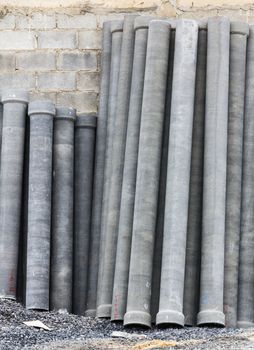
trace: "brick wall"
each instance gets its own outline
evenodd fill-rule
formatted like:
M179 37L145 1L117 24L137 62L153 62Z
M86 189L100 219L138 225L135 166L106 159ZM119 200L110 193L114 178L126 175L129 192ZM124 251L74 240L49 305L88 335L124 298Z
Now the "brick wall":
M100 39L101 33L97 16L90 14L69 16L65 14L49 14L35 13L31 15L15 14L4 15L0 20L0 90L7 88L29 89L32 98L50 98L58 104L71 105L76 107L80 112L91 111L96 111L99 82L99 75Z
M24 0L1 0L0 9L0 91L7 88L28 89L32 98L49 98L59 105L69 105L77 108L78 112L86 112L97 111L99 83L101 35L102 22L106 19L118 19L123 18L124 14L136 12L142 14L150 14L169 17L194 17L201 18L210 15L227 15L233 18L251 22L254 17L254 6L243 2L239 5L233 1L233 5L226 5L232 1L211 0L209 4L201 0L147 0L143 1L133 0L89 0L76 2L72 0L56 0L46 1ZM42 5L48 6L43 9Z

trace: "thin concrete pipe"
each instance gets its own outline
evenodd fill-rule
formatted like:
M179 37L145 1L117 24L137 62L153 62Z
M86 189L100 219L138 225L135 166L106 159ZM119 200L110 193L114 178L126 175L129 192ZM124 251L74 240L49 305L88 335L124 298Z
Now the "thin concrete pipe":
M133 233L131 250L128 291L127 304L127 311L124 317L124 325L142 325L147 327L151 327L151 318L150 309L152 276L153 254L154 239L155 233L157 204L159 187L159 178L162 141L163 123L167 78L169 50L170 34L170 24L166 21L152 20L149 25L146 63L140 133L136 187L135 206L133 224Z
M204 151L203 204L202 231L202 249L201 266L200 299L200 310L198 314L198 325L225 325L225 316L223 312L224 257L225 219L226 181L227 153L228 99L229 73L230 22L227 18L223 17L208 18L207 60L206 100L205 121L205 147Z
M134 207L137 166L141 112L144 80L146 56L147 45L148 27L151 17L140 16L136 18L134 23L135 35L135 42L133 60L132 79L130 93L128 120L126 142L124 163L123 178L119 218L117 246L112 303L111 321L123 320L126 311L126 307L128 288L129 264L131 248L132 228Z
M247 39L249 32L249 25L241 22L231 22L230 46L229 79L229 101L228 124L227 166L226 208L225 239L225 258L224 281L224 311L226 319L226 326L231 327L236 327L237 321L238 280L239 250L241 211L242 168L243 138L244 101L245 95L245 77L246 57Z
M100 85L100 96L96 135L95 160L93 194L91 226L91 234L89 256L89 266L87 288L87 308L84 315L95 317L96 315L97 291L97 287L99 264L100 237L101 225L101 219L102 203L105 157L105 153L107 133L108 105L110 74L111 50L111 22L109 21L103 23L102 50L101 78Z
M159 191L158 198L158 203L156 223L155 236L153 260L152 288L151 293L151 309L152 323L156 323L156 316L159 309L160 287L161 273L162 251L164 220L165 205L165 201L166 185L167 175L169 132L170 117L171 105L172 87L172 83L174 59L175 37L175 23L171 23L171 31L170 36L169 57L168 69L167 86L166 98L165 107L165 111L163 129L163 135L161 156L160 175Z
M26 293L26 307L30 309L49 310L50 261L51 220L51 197L52 177L53 119L55 115L55 105L50 101L34 101L29 104L28 113L30 120L30 142L29 165L29 184L28 207L27 250Z
M57 310L63 309L72 312L72 283L73 279L72 275L73 267L73 196L74 174L74 124L76 116L76 111L72 108L61 107L56 109L56 114L54 120L53 158L53 175L52 224L51 247L51 274L50 297L50 308Z
M192 132L194 105L196 68L198 35L198 26L196 21L188 20L179 20L176 25L174 63L174 67L172 88L171 109L169 139L167 176L165 206L164 229L162 258L161 277L159 311L156 317L156 324L161 326L171 324L180 326L184 326L183 304L185 259L188 213L189 190L191 158Z
M109 194L107 202L107 210L105 216L104 232L105 238L104 248L105 252L102 263L101 285L103 289L103 297L98 305L98 309L104 317L110 318L112 309L112 299L116 254L119 216L121 197L121 193L123 172L125 149L129 104L131 81L135 34L134 29L134 21L137 15L128 15L124 17L121 51L120 62L116 103L116 115L114 125L114 133L112 138L111 173L109 188Z
M253 327L254 323L254 268L253 270L254 262L254 234L253 236L254 228L254 149L254 70L254 27L252 24L249 28L249 33L247 53L246 82L245 105L244 125L243 136L243 157L242 161L243 165L242 184L242 195L241 224L240 245L239 268L238 302L237 319L237 326L242 328Z
M206 76L207 42L207 23L200 23L199 26L197 64L195 94L193 125L192 146L189 198L188 219L187 233L186 252L185 274L183 308L183 313L185 317L185 325L190 326L195 326L197 322L197 315L199 307L200 264L201 243L202 225L202 207L203 185L203 167L204 145L205 100Z
M106 253L105 247L106 243L106 221L108 204L110 193L110 186L112 170L112 156L113 144L114 130L116 115L117 96L118 90L118 81L119 77L121 53L123 30L123 21L111 21L111 33L112 37L110 75L109 97L108 106L107 134L107 138L105 154L104 180L103 189L103 195L101 217L101 234L100 241L99 264L98 282L97 291L97 310L96 315L99 317L110 317L111 313L111 302L107 304L108 297L104 298L104 282L107 286L107 281L103 278L102 274L107 273L105 269L114 270L114 267L109 265L104 266L104 261Z
M73 311L75 314L84 315L87 308L86 301L87 285L88 265L89 245L91 225L92 197L93 178L94 158L94 154L97 117L93 114L83 114L76 117L75 130L75 162L74 171L75 175L74 194L74 249L73 268L74 272L73 281Z

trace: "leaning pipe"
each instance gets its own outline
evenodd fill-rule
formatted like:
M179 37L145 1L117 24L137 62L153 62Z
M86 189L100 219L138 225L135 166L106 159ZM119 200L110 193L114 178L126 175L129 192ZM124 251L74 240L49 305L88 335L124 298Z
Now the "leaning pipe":
M225 316L223 310L224 257L225 217L227 151L228 100L229 74L229 54L230 32L230 23L228 19L224 17L208 18L207 66L206 95L205 131L204 166L203 191L202 246L200 296L200 310L198 314L198 325L212 325L225 326Z
M88 263L89 245L91 225L92 196L93 190L94 147L95 143L96 127L97 117L93 114L83 114L76 117L75 130L75 164L74 201L74 250L73 269L74 273L73 278L73 312L83 316L87 307L86 303L87 287Z
M188 20L179 20L176 25L174 63L169 139L165 208L162 261L159 311L156 317L156 324L160 326L173 325L184 326L183 304L185 261L185 254L187 231L188 209L190 175L192 134L195 90L196 65L197 55L198 31L198 26L196 21Z
M122 188L118 232L116 260L115 266L111 321L123 320L126 309L128 287L129 265L131 245L132 229L134 205L137 164L141 113L146 55L148 28L149 23L152 17L140 16L135 19L134 25L135 35L135 42L133 60L132 79L131 83L129 109L125 152Z
M62 107L56 109L56 115L54 119L53 157L53 176L52 209L52 223L51 246L51 274L50 297L50 307L53 311L62 309L72 312L72 291L73 251L73 195L74 173L74 123L76 116L76 111L72 108Z
M197 316L199 305L200 268L201 250L202 218L203 177L204 136L205 108L206 69L207 49L207 23L199 23L199 29L198 44L197 65L195 95L194 110L192 150L190 184L188 221L186 251L185 275L184 294L183 311L185 318L185 325L191 326L195 326L197 322Z
M241 231L240 246L239 267L238 306L237 326L241 328L254 327L254 268L253 270L254 262L254 234L253 236L254 228L254 149L254 70L254 27L252 24L249 28L249 34L247 52L246 84L245 103L244 125L243 136L243 157L242 161L243 165L242 176L242 198L241 221Z
M110 74L111 48L111 22L108 21L103 24L102 51L101 78L100 87L100 96L96 135L95 160L93 195L91 226L91 235L89 257L89 266L87 288L87 309L84 315L94 317L96 316L97 287L99 264L100 235L101 225L102 198L103 192L103 184L105 160L105 152L107 132L108 105Z
M153 20L149 25L143 99L141 119L137 174L135 204L133 224L133 233L131 251L127 305L127 311L124 317L124 325L141 325L147 327L151 326L150 304L152 275L153 255L157 205L159 185L159 178L164 112L167 78L170 35L170 25L167 21Z
M111 300L109 304L105 304L104 298L103 273L105 272L105 268L110 269L111 265L104 266L104 261L106 253L105 247L106 241L106 219L108 211L108 203L110 195L110 186L112 171L112 161L113 139L116 114L116 107L118 88L118 82L119 76L123 28L123 21L111 21L111 28L112 41L111 54L110 79L108 109L107 132L107 137L105 155L104 180L103 189L102 209L101 214L101 234L100 241L99 264L98 282L97 291L97 306L96 315L99 317L110 317L111 313Z
M55 109L54 104L50 101L34 101L29 104L28 114L30 118L30 144L29 167L29 181L27 243L27 265L26 288L26 307L30 309L49 310L50 259L51 211L52 161L53 123L53 118L55 114Z
M237 319L238 281L239 250L240 234L241 208L242 168L243 136L244 103L245 91L245 77L246 57L247 39L249 32L249 25L241 22L231 22L230 47L229 82L229 105L228 126L227 177L226 200L226 217L225 240L225 256L224 279L224 309L227 327L236 327Z
M119 74L118 83L118 90L116 106L116 116L114 126L114 133L112 141L112 170L109 188L109 194L104 228L105 240L105 245L104 247L106 254L104 254L102 263L103 267L100 284L103 291L103 295L97 307L101 314L104 314L104 317L111 317L113 285L114 281L114 275L116 255L117 238L119 219L119 214L121 198L121 192L123 171L126 139L126 133L128 118L129 102L131 81L135 33L134 26L135 15L127 15L124 19L122 39L122 43Z
M175 36L175 24L172 24L171 29L170 37L169 58L168 69L167 86L165 110L163 129L163 134L161 158L159 187L158 202L155 235L153 262L152 288L151 293L151 309L152 323L156 323L156 316L159 310L160 287L162 254L163 232L164 223L165 201L167 170L168 151L169 135L170 113L171 107L172 85L173 72L174 58Z
M17 278L18 268L19 244L22 197L22 188L23 170L24 156L25 134L26 119L28 96L27 92L13 92L5 92L2 97L3 109L2 143L1 156L0 194L0 286L0 297L16 299Z

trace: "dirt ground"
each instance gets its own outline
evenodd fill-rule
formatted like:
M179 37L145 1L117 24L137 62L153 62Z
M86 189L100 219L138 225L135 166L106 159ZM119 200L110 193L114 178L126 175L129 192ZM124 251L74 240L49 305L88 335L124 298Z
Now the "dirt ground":
M240 350L254 349L254 329L243 330L216 328L196 328L170 329L159 329L155 327L150 330L136 329L126 329L120 324L113 323L108 320L96 319L63 313L57 312L41 312L24 309L20 304L13 301L5 300L0 300L0 350L32 349L37 350L111 350L146 350L173 349L204 350L202 349L215 350L227 349L234 350L242 349ZM46 326L50 328L50 330L28 326L23 322L39 320ZM115 338L112 336L116 332L126 332Z

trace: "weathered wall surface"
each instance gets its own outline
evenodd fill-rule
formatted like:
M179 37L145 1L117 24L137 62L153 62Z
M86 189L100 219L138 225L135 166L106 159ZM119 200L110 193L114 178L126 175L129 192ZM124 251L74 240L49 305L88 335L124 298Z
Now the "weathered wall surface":
M29 89L32 98L49 98L59 105L70 105L76 107L79 112L88 112L97 110L100 64L101 27L104 20L109 19L123 18L124 14L129 13L151 14L164 17L182 17L201 18L210 15L226 15L236 19L250 22L254 21L254 4L250 4L246 1L211 0L207 2L200 0L90 0L83 1L70 0L0 0L0 91L6 88Z

